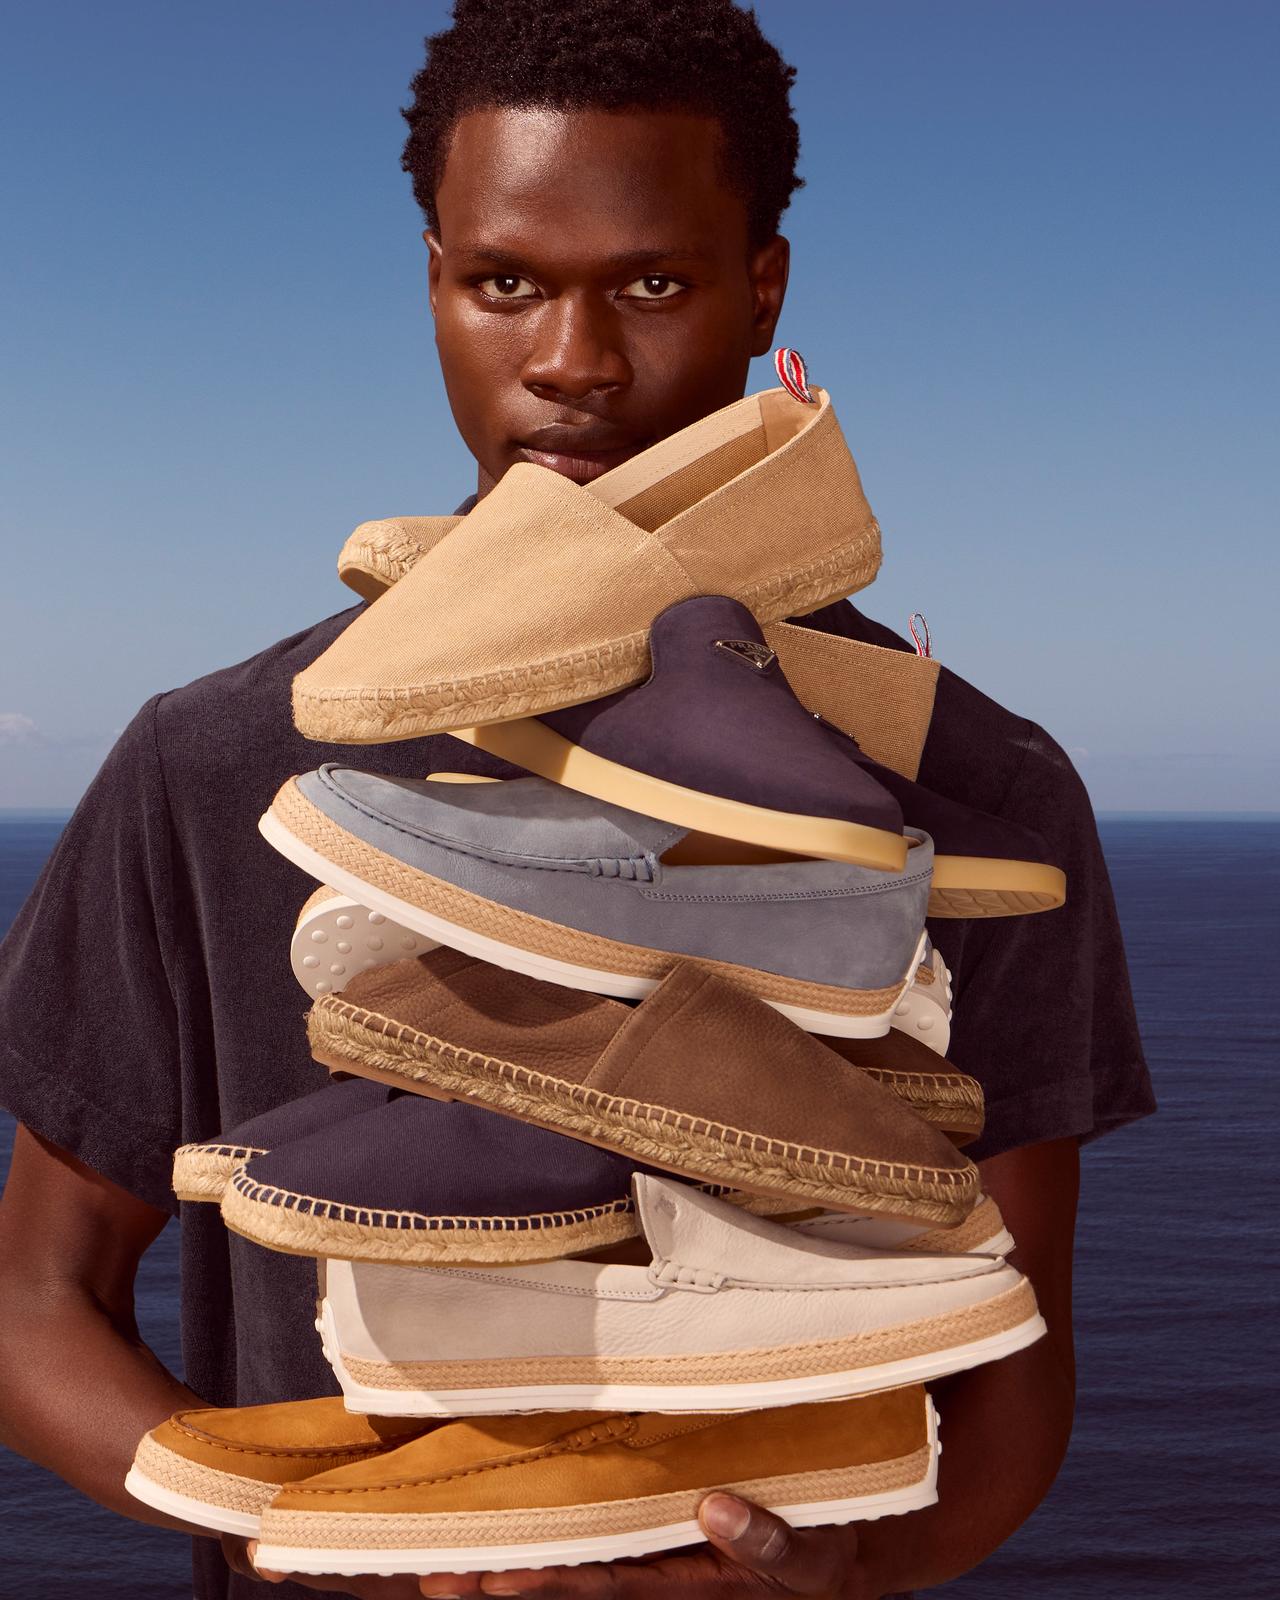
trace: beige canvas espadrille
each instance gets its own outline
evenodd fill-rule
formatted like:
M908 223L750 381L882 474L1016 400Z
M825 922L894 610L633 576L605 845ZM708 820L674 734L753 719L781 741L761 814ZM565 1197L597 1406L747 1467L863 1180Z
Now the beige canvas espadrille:
M313 1054L330 1068L382 1080L430 1096L478 1105L704 1182L791 1200L795 1205L880 1213L950 1226L964 1220L978 1196L978 1171L943 1134L869 1074L855 1069L777 1013L713 974L679 964L638 1008L543 982L444 950L358 975L341 995L317 999L307 1022ZM977 1086L953 1073L956 1082L934 1091L936 1100ZM889 1050L930 1055L901 1034Z
M765 636L802 705L851 737L875 760L906 777L915 779L932 714L940 662L908 652L873 645L780 621L764 627ZM368 522L355 529L338 558L339 577L363 599L373 600L406 575L421 557L460 522L458 517L410 517ZM468 742L477 742L475 730L469 730Z
M714 1488L742 1494L798 1527L868 1520L929 1505L936 1500L937 1424L925 1389L911 1386L855 1399L721 1416L565 1412L453 1422L371 1466L342 1469L282 1490L264 1515L257 1559L260 1568L275 1572L365 1574L495 1572L633 1557L701 1541L697 1505Z
M383 742L548 711L624 689L648 674L648 625L667 605L704 592L738 599L764 623L778 622L859 590L873 579L880 563L880 536L828 397L818 389L810 406L775 388L752 395L682 430L585 486L533 465L516 464L459 524L436 542L293 683L294 721L312 739L350 743Z

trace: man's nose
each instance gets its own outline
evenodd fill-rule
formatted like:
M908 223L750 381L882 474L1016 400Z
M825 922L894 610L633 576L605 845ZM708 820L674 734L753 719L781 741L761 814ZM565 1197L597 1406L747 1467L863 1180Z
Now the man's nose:
M581 402L594 393L615 391L631 384L632 369L624 351L616 312L607 304L588 297L563 294L547 302L537 320L537 338L521 373L524 386L542 398L570 403Z

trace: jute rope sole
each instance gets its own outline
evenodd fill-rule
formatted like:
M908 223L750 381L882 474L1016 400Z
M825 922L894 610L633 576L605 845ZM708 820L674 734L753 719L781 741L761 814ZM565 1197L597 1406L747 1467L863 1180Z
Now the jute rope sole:
M171 1187L179 1200L194 1203L220 1201L226 1186L240 1166L250 1159L265 1152L258 1148L212 1144L192 1144L181 1147L175 1152Z
M946 1225L964 1220L979 1192L978 1170L970 1162L949 1170L886 1162L788 1144L730 1126L692 1118L670 1109L600 1093L569 1081L458 1047L361 1009L338 997L321 997L308 1016L308 1032L313 1054L332 1068L357 1072L366 1067L397 1074L410 1086L432 1094L480 1105L706 1182L793 1198L798 1203L885 1214Z
M513 1217L445 1217L361 1208L254 1182L240 1171L222 1191L222 1219L232 1231L278 1253L408 1265L479 1266L530 1264L596 1251L636 1237L640 1229L629 1196L589 1210ZM788 1202L702 1185L706 1190L749 1212L790 1221L813 1215Z
M925 1120L950 1133L974 1137L981 1133L985 1118L985 1104L980 1085L963 1074L940 1074L914 1073L871 1067L861 1067L856 1069L894 1094Z
M612 1245L634 1236L638 1227L630 1200L619 1200L591 1210L515 1218L427 1218L414 1214L359 1209L250 1182L238 1174L223 1191L221 1211L229 1229L277 1253L412 1265L487 1265L543 1262Z
M260 1515L281 1487L280 1482L263 1480L220 1470L194 1461L166 1448L147 1435L139 1444L134 1460L134 1469L149 1481L170 1492L215 1507L252 1515Z
M269 1569L276 1559L293 1571L389 1574L400 1571L496 1570L610 1558L606 1550L564 1548L576 1541L587 1544L649 1530L670 1534L659 1541L617 1550L618 1555L672 1547L698 1540L696 1510L712 1485L662 1494L601 1503L510 1511L383 1514L353 1511L273 1509L265 1514L258 1562ZM936 1450L932 1440L906 1456L883 1462L774 1477L731 1481L714 1486L769 1507L797 1525L862 1520L933 1503ZM403 1551L404 1563L384 1559ZM322 1503L322 1491L304 1491Z
M877 1038L887 1032L893 1008L912 981L920 956L917 948L898 983L871 989L853 989L808 981L742 965L637 946L568 927L492 901L409 866L346 831L304 797L292 778L281 787L259 828L276 848L305 869L368 903L368 890L383 895L389 914L407 922L432 937L448 937L448 931L426 924L432 919L478 937L480 942L533 958L531 964L515 968L576 987L637 997L657 984L677 962L685 962L713 972L793 1016L803 1013L810 1031ZM555 976L558 963L578 976ZM494 960L497 951L489 950L481 958ZM453 939L459 948L471 948L461 939Z

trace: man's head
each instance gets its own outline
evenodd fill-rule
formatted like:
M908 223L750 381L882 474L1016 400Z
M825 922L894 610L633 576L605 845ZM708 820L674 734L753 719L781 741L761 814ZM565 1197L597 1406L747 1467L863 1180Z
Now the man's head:
M584 481L743 394L750 357L769 350L786 285L788 249L777 228L797 180L798 134L788 101L793 72L760 33L753 14L719 0L456 0L453 28L428 40L427 64L414 80L404 163L425 216L437 344L454 419L479 465L482 491L518 460L534 460Z

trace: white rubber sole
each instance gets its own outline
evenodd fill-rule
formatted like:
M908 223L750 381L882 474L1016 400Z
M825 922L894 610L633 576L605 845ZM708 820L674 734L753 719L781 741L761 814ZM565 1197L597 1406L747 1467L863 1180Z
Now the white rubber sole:
M701 1543L705 1537L696 1519L612 1535L500 1546L376 1550L353 1548L318 1549L260 1543L256 1557L259 1568L308 1575L386 1576L519 1570L620 1560ZM908 1513L937 1502L938 1416L928 1399L930 1453L927 1473L915 1484L886 1492L845 1499L773 1505L768 1509L794 1527L837 1525Z
M636 977L578 965L524 949L462 927L384 891L334 863L299 838L268 809L259 820L259 831L271 846L318 881L435 944L443 944L503 968L569 988L626 999L642 999L656 988L661 978ZM898 993L882 1012L856 1017L778 1001L766 1001L806 1031L835 1037L878 1038L888 1032L896 1006L908 988L922 956L927 936L923 932ZM331 902L325 902L318 910L322 915Z
M260 1517L182 1495L159 1484L132 1466L125 1479L126 1490L135 1498L151 1507L197 1526L208 1528L217 1532L256 1538L260 1527Z
M332 899L300 915L291 943L290 958L295 979L311 998L340 993L356 973L370 970L438 948L439 941L424 936L345 894L335 894ZM945 1010L939 1006L932 993L914 980L895 1006L889 1021L892 1027L917 1038L938 1054L945 1054L950 1036L951 974L938 955L937 960L947 1002Z
M923 962L934 972L934 982L926 985L915 978L895 1007L891 1019L891 1026L915 1038L939 1055L945 1055L950 1041L950 1024L952 1013L952 997L951 974L937 949L932 951L932 961Z
M316 1325L324 1353L342 1388L346 1408L353 1413L398 1417L455 1417L568 1410L635 1411L682 1414L761 1409L848 1398L933 1380L1006 1357L1034 1343L1047 1331L1039 1312L1011 1329L944 1350L849 1371L755 1383L701 1384L607 1384L517 1385L471 1389L417 1390L375 1387L358 1382L348 1370L339 1343L334 1312L328 1299L322 1301Z
M294 976L310 998L340 992L356 974L420 955L438 947L439 941L427 938L380 912L373 911L348 895L338 895L307 911L300 917L291 942L290 957Z

